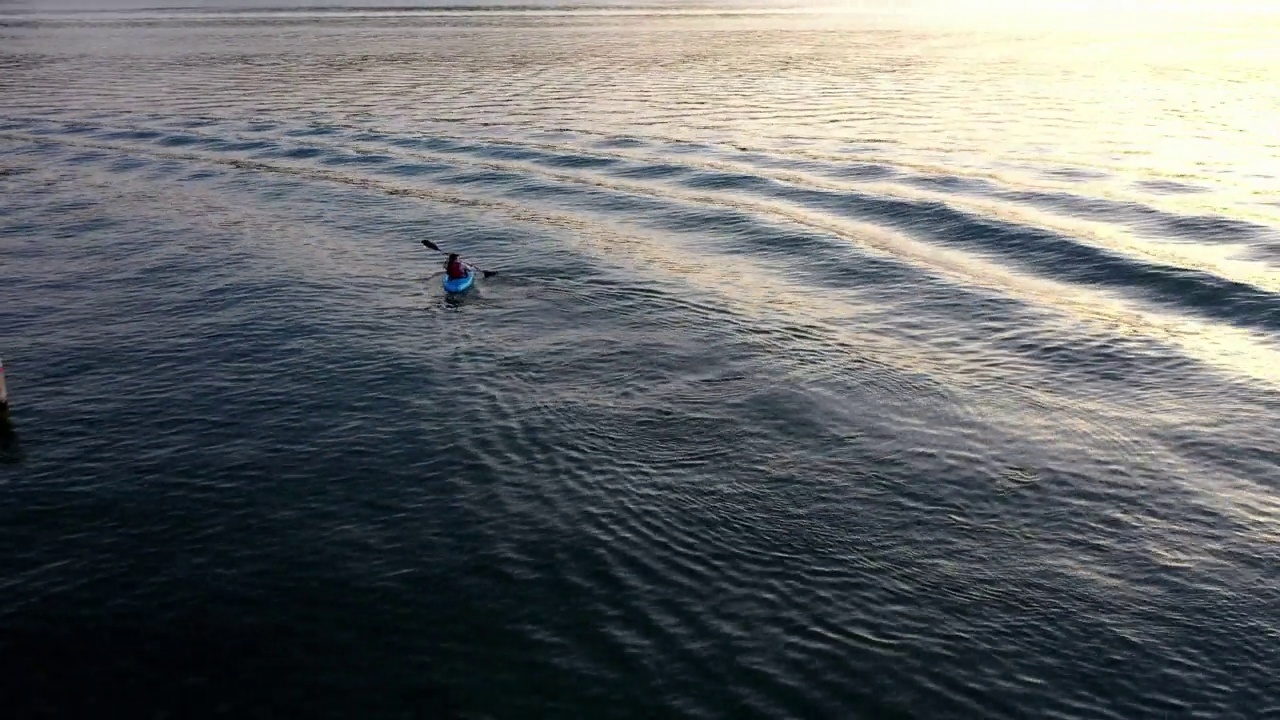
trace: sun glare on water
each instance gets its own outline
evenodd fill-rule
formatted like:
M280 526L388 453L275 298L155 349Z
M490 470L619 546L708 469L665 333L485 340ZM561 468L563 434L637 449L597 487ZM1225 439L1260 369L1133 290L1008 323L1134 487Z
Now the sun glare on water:
M1083 25L1100 29L1119 26L1160 26L1231 22L1243 19L1265 19L1280 20L1280 4L1269 0L931 0L835 0L826 3L819 0L817 6L839 11L901 14L923 20L952 24L1050 23L1074 28Z

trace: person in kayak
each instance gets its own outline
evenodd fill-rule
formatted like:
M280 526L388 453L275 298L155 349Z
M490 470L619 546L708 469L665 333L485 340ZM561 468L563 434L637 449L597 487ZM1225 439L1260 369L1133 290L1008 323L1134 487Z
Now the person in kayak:
M445 267L447 277L452 280L460 279L466 277L470 271L467 265L461 261L458 255L456 253L450 254Z

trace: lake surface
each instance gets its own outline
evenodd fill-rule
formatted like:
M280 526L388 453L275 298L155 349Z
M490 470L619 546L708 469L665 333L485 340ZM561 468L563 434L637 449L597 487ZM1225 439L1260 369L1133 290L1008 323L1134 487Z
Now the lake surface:
M16 433L0 468L0 682L13 717L916 718L1260 718L1280 715L1280 91L1275 24L957 27L868 16L677 6L654 10L164 9L79 12L12 2L0 7L0 337ZM445 298L424 238L498 273L466 297Z

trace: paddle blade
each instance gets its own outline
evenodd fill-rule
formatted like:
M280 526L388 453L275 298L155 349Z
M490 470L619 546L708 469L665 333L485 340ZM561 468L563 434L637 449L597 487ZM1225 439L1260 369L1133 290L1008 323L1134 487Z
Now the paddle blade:
M493 271L483 270L482 273L484 278L487 279L496 276L498 273L498 271Z
M424 246L434 251L439 252L443 252L439 247L430 241L425 239L421 241Z

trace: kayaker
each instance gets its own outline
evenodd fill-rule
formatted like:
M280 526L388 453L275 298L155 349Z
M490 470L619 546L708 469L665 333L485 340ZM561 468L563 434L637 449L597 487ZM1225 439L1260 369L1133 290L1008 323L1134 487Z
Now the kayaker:
M454 280L466 277L469 271L467 267L460 259L457 253L449 255L445 268L448 278Z

